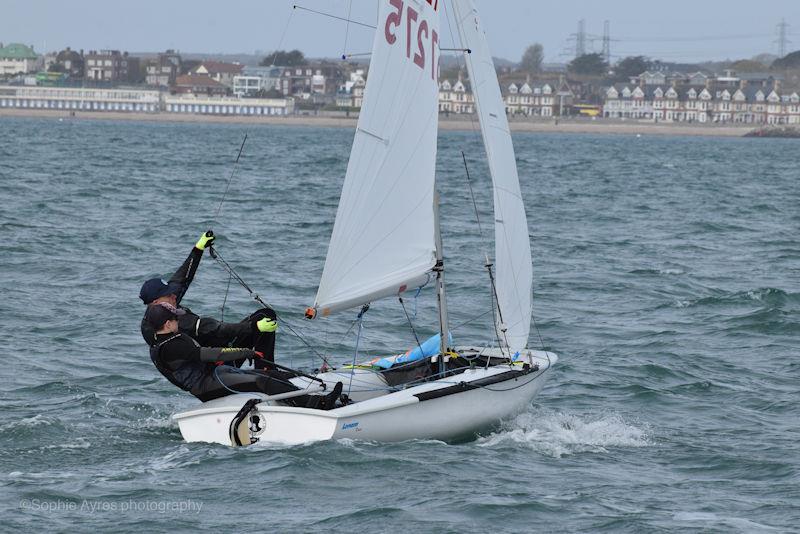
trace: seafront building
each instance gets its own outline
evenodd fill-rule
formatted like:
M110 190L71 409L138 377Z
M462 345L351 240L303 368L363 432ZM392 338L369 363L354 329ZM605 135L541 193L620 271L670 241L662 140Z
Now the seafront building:
M795 91L782 93L780 80L768 74L737 75L732 71L727 71L723 76L713 77L700 73L688 75L645 72L627 84L616 84L606 89L603 117L649 120L656 122L739 123L746 124L789 125L800 124L800 95Z
M6 46L0 45L0 76L10 76L35 72L40 69L43 63L41 57L35 53L32 46L28 46L18 43L11 43Z
M334 95L338 88L338 81L344 78L344 72L342 67L339 63L321 62L319 63L289 67L284 67L280 79L277 84L277 89L286 96L293 96L304 99L308 99L315 95Z
M229 97L222 97L187 95L172 95L156 90L19 86L0 86L0 108L78 111L105 112L111 111L118 112L171 113L217 115L268 115L275 116L292 114L294 110L294 100L285 98L273 99L241 99Z
M205 96L224 96L228 94L229 87L207 75L192 74L194 75L188 75L178 76L171 88L171 92L177 94L187 94Z
M243 65L236 63L231 63L216 61L204 61L187 73L191 76L206 76L228 88L233 87L234 78L242 73Z
M91 51L84 57L85 67L85 79L95 82L105 82L110 84L127 83L134 83L138 81L139 73L139 58L129 56L128 52L121 52L117 50L102 50L100 51Z
M452 83L446 79L439 83L439 112L447 114L472 114L475 110L475 106L474 97L467 83L459 76L456 82Z
M164 111L169 113L215 115L254 116L283 116L292 114L294 110L294 99L288 98L264 98L208 97L193 95L186 95L182 96L164 96Z
M565 81L546 83L539 85L533 84L529 78L520 80L503 80L501 84L501 90L507 114L513 116L536 117L556 117L569 114L574 100L574 95ZM446 79L439 84L439 112L447 114L471 114L475 112L475 103L469 82L463 80L460 75L456 82L452 83Z
M254 97L261 93L265 93L271 90L277 90L280 78L283 71L282 67L257 67L245 66L240 74L233 78L233 94L240 97L250 96Z
M168 87L173 86L180 72L182 61L180 54L170 49L163 53L159 53L157 57L150 59L145 62L145 68L146 72L145 79L145 83L150 86Z
M515 82L502 86L503 95L506 106L506 114L511 115L520 115L528 117L557 117L570 114L574 99L574 95L568 84L563 80L538 86L532 85L529 80L522 82Z
M144 112L154 113L160 110L160 95L159 91L130 89L105 89L26 86L0 86L0 108L39 109L81 111L99 111Z
M343 108L349 108L358 109L362 106L365 86L366 86L366 75L364 69L358 69L349 74L349 79L339 87L336 96L336 106Z

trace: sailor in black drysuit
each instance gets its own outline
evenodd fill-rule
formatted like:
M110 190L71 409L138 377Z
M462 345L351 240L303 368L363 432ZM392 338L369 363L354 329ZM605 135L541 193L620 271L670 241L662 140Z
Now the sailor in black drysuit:
M181 266L167 282L159 278L150 279L143 284L139 296L145 305L156 304L164 302L180 308L187 313L179 317L179 332L187 335L196 341L201 347L227 347L250 348L264 354L264 358L254 360L256 368L270 368L269 363L274 362L275 334L277 328L276 313L270 308L262 308L238 323L224 323L210 317L200 317L187 308L180 306L181 301L193 279L205 249L213 244L215 237L211 231L204 233ZM143 338L151 347L156 341L155 332L145 319L141 319L141 330ZM237 367L241 366L244 360L233 362Z
M167 303L149 304L144 319L153 330L155 342L150 349L150 356L157 369L174 385L191 393L203 402L239 392L258 392L272 395L300 390L288 380L294 375L273 370L267 371L243 371L223 363L252 358L263 359L263 354L252 349L223 347L202 347L188 335L179 331L180 319L189 314ZM287 399L287 403L294 406L332 410L343 389L340 381L328 395L303 395Z

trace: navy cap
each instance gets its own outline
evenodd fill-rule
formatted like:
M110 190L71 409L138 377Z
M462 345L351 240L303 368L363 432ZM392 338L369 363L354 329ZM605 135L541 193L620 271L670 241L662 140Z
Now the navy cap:
M161 303L153 305L148 305L144 318L155 330L161 329L166 322L171 319L175 319L179 316L185 315L186 312L183 309L177 308L168 303Z
M148 304L160 297L178 293L181 288L180 284L172 283L168 283L162 279L158 278L154 278L146 281L142 286L139 297L145 304Z

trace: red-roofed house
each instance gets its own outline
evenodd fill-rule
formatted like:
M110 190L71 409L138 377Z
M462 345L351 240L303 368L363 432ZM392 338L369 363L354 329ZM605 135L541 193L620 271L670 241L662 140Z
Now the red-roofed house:
M173 87L173 93L180 94L209 95L216 96L214 95L225 96L228 92L228 87L206 75L188 75L178 76Z
M232 87L234 77L240 75L243 69L243 65L239 64L214 61L203 61L202 63L190 71L189 75L204 75L209 77L218 82L223 84L228 87Z

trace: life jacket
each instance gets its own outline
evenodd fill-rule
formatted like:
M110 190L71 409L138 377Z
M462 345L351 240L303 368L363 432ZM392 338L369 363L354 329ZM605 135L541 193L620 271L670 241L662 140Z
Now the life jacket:
M181 334L177 334L165 340L150 347L150 357L156 368L174 385L185 391L190 391L199 382L204 378L204 368L203 364L197 362L187 361L175 370L171 370L163 361L160 355L161 348L167 343L181 336Z

